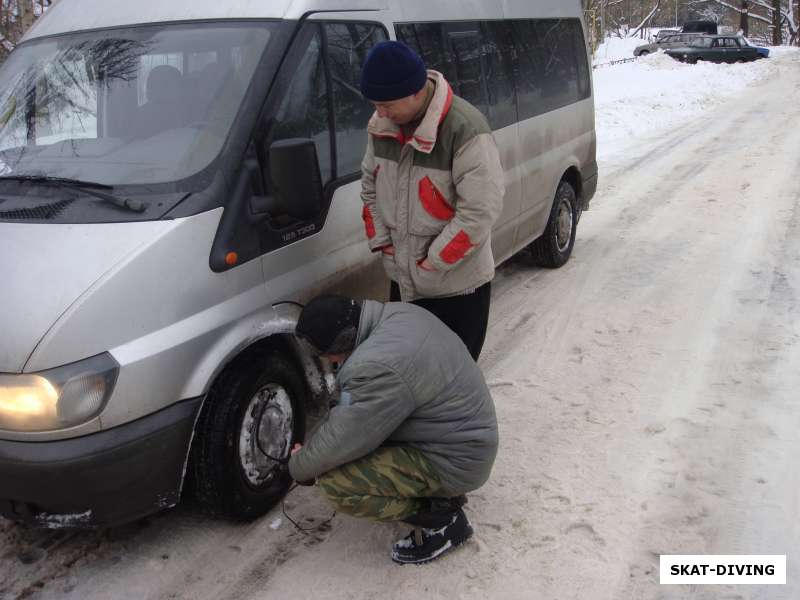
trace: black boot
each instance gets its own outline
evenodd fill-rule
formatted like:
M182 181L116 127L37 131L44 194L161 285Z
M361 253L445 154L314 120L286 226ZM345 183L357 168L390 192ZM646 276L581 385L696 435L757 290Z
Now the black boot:
M404 538L395 543L392 548L391 558L395 562L402 564L421 564L429 562L441 556L466 541L473 535L473 531L465 514L461 508L450 507L448 511L425 512L406 519L409 524L414 525L415 529Z

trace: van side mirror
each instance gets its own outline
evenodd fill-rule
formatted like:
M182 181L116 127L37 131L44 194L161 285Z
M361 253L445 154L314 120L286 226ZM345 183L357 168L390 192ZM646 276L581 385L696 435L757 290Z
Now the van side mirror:
M324 195L318 158L313 140L305 138L292 138L274 142L269 148L269 179L272 183L272 192L285 212L293 218L309 221L317 218L323 210L324 202Z

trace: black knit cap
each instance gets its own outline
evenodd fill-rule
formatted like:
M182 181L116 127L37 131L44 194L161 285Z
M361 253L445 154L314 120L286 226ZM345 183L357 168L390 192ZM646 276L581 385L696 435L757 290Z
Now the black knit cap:
M371 49L366 58L362 68L360 85L363 96L369 100L379 102L392 101L413 95L420 91L425 86L427 79L427 73L425 65L421 57L410 48L401 42L395 41L385 41L377 44Z
M296 335L304 339L309 343L321 354L340 354L352 351L355 345L361 313L361 304L357 301L346 297L335 295L322 295L316 297L309 302L302 311L296 327Z

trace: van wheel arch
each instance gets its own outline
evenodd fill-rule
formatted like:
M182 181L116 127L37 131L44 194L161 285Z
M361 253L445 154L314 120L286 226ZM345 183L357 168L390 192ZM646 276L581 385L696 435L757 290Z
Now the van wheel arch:
M565 181L571 185L576 196L576 201L579 219L584 208L583 179L580 172L576 166L572 166L563 173L559 184L563 181Z

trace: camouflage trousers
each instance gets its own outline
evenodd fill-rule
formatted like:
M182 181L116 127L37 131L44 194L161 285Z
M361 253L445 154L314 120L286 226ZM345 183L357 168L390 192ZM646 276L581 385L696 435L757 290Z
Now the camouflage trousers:
M442 496L440 479L422 452L413 448L398 446L384 446L359 459L336 468L318 477L317 482L323 493L338 511L354 516L379 521L401 521L424 510L429 505L424 498Z

